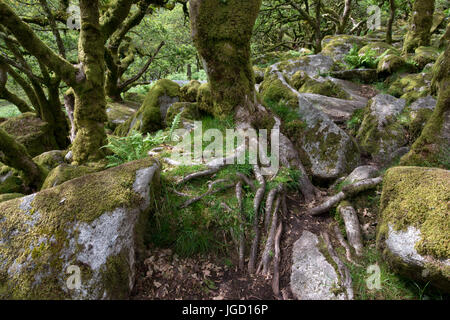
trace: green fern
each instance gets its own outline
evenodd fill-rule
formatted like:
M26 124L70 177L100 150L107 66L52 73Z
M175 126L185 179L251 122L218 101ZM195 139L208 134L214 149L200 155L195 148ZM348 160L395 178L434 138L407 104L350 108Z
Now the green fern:
M102 147L109 149L113 154L106 157L108 161L107 167L112 167L120 165L124 163L140 159L145 158L151 149L164 143L170 142L172 139L173 133L178 127L181 121L181 112L174 117L168 134L161 129L152 135L148 134L145 136L138 132L133 130L128 136L124 137L108 136L108 144Z

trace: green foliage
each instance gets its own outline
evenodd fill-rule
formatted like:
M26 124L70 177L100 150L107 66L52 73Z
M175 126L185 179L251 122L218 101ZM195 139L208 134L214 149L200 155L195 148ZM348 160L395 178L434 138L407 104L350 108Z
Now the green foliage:
M124 137L108 136L108 144L103 147L108 149L114 154L106 156L108 163L108 167L114 167L130 161L141 159L147 157L147 153L153 148L164 143L172 141L174 130L178 128L181 120L181 112L174 117L169 132L167 132L160 130L153 135L149 134L145 135L145 136L138 132L133 130L128 136Z
M377 67L379 61L383 58L388 54L389 50L386 50L382 55L378 55L376 51L372 49L368 49L362 56L358 54L359 50L358 46L355 44L350 51L345 57L344 60L350 65L351 69L364 68L371 68L373 69Z
M349 269L352 277L355 299L360 300L414 300L431 299L442 300L443 296L440 292L428 286L428 284L417 283L393 273L387 263L383 261L375 247L366 247L361 258L358 260L359 266L352 264L343 260ZM366 281L372 275L367 272L367 267L376 264L380 269L380 277L381 287L379 290L375 289L368 289Z
M286 123L291 121L298 120L299 116L296 110L287 105L286 101L281 100L277 102L265 99L265 105L268 107L279 117Z

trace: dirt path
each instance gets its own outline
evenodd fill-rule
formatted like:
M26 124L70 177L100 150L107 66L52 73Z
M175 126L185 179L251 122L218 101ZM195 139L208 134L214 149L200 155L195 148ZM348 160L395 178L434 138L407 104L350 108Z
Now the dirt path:
M232 265L223 262L230 257L211 256L199 256L188 258L180 258L169 249L149 248L147 252L148 256L138 268L137 282L131 299L164 299L168 300L187 299L200 300L204 299L263 300L275 299L272 288L272 276L266 278L261 275L250 275L246 272L238 271L236 257L231 257ZM290 290L291 255L294 242L300 237L303 230L307 230L319 234L333 219L328 215L317 217L308 216L301 197L297 194L289 194L287 198L288 215L283 217L283 232L281 240L280 289L286 299L294 299Z

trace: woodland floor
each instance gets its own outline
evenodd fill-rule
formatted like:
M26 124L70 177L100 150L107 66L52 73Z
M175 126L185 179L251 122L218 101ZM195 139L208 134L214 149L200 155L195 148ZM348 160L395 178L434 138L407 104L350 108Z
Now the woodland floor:
M238 270L236 257L231 258L232 266L224 262L226 257L214 256L199 256L188 258L180 258L169 249L149 248L148 257L138 269L139 275L132 299L167 299L172 300L183 299L187 300L191 299L195 300L210 299L223 300L266 300L275 299L272 288L272 279L257 274L249 275L247 271L242 272ZM285 299L294 299L289 287L292 262L291 256L293 244L300 237L303 230L308 230L317 234L324 230L333 219L329 214L317 217L312 217L306 214L306 207L301 197L295 193L287 195L288 216L283 216L283 232L280 245L281 249L280 276L280 289Z

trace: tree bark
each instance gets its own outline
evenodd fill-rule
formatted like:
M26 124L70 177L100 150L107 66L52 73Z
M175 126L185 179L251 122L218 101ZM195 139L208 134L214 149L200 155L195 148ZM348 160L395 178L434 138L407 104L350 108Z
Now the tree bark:
M392 44L392 31L393 23L395 19L396 9L395 0L390 0L390 16L388 22L386 34L386 41L388 44Z
M106 136L104 128L104 124L107 120L106 111L106 105L104 85L105 81L104 48L104 36L100 27L98 1L80 0L81 20L81 28L78 45L80 66L84 74L83 81L78 85L73 86L75 98L74 124L77 133L72 145L73 157L74 162L79 163L98 160L104 157L104 151L100 148L106 144Z
M426 124L419 137L412 146L410 152L401 159L400 164L403 165L428 166L441 167L450 170L450 80L450 45L446 50L439 58L435 64L434 76L432 84L439 91L437 104L430 118Z
M415 49L420 46L429 46L431 37L430 31L432 24L435 5L435 0L416 0L413 5L409 28L404 42L403 51L404 54L414 52Z
M26 181L33 191L37 191L41 185L45 176L43 171L32 159L23 145L15 141L7 132L0 128L0 158L1 162L24 173L23 177Z
M190 0L190 12L192 36L195 45L202 59L207 73L213 100L213 115L220 117L226 115L233 114L238 107L242 107L246 109L254 109L255 98L253 69L250 60L250 42L253 27L259 12L261 0L250 0L246 1L234 0L223 1L219 0Z

